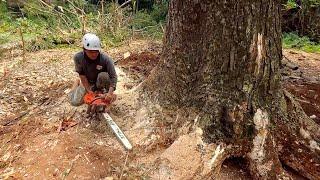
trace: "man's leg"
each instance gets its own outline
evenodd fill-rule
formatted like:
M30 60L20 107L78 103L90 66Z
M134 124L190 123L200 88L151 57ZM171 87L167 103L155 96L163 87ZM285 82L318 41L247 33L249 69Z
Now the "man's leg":
M81 85L80 80L81 79L77 79L73 85L73 86L70 93L69 92L70 102L72 106L79 106L83 104L83 97L85 96L86 92L85 88Z
M107 93L109 91L110 83L111 83L109 75L107 72L102 72L98 74L96 85L97 90L103 91L104 87L105 88L105 92L103 93Z
M68 92L71 92L75 90L80 84L80 80L78 77L74 82L70 91Z
M97 90L102 91L102 93L106 93L110 90L109 89L111 83L109 75L107 72L102 72L98 74L96 85ZM105 112L105 107L97 107L98 112Z

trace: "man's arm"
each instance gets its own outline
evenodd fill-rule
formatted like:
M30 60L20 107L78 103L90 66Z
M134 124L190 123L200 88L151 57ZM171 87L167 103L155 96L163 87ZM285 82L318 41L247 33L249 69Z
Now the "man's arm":
M110 81L110 85L108 93L112 93L111 94L115 91L117 82L117 76L114 65L113 61L110 59L107 65L107 69L110 79L111 83Z
M85 75L79 75L79 76L81 80L82 85L83 85L87 92L90 92L91 91L89 82L88 81Z
M115 90L114 87L110 86L108 92L109 93L113 94L114 90Z
M90 92L91 91L89 82L88 81L88 80L85 75L84 71L83 62L82 64L83 60L83 52L82 52L75 54L74 58L73 58L75 66L75 70L79 75L81 82L87 92Z

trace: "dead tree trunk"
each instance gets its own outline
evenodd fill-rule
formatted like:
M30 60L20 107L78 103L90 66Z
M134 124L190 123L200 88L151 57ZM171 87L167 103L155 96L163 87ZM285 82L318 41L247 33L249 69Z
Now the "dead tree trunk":
M219 144L225 149L214 167L218 168L227 157L236 156L242 156L248 159L250 172L257 179L274 179L286 176L283 172L280 161L291 167L310 179L320 179L319 137L320 132L317 125L303 113L290 95L282 90L279 70L282 57L280 12L281 8L280 0L270 1L264 0L254 1L240 0L218 1L175 0L170 2L168 21L163 49L162 60L145 83L143 87L149 92L150 97L156 98L164 107L190 107L195 108L201 112L200 121L208 142ZM216 171L213 167L212 172Z

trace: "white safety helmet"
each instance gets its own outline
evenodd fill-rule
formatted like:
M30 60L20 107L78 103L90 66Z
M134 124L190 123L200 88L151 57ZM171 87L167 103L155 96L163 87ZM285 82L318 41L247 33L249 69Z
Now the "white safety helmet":
M90 33L88 33L83 36L82 44L83 42L83 48L87 50L100 50L101 48L101 43L99 37L94 34Z

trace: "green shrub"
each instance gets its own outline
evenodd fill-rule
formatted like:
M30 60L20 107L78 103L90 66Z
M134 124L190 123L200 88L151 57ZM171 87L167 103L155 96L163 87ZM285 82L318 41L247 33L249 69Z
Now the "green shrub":
M157 4L153 6L153 10L150 13L150 14L155 21L159 23L160 22L165 22L166 20L166 19L168 12L168 4L167 2L165 3Z
M295 1L296 0L288 0L285 6L287 8L285 9L290 9L298 7L297 6L297 5Z
M305 0L302 2L310 6L319 6L320 4L320 0Z
M3 22L7 22L11 20L11 18L9 14L9 12L7 8L7 6L5 2L0 0L0 23Z
M299 49L308 52L315 52L320 53L320 44L318 44L315 42L313 42L307 37L306 36L300 37L295 33L284 33L283 36L283 47L286 48L290 48Z
M139 11L139 12L135 14L132 21L130 25L133 26L131 27L137 30L150 27L152 26L156 26L157 24L157 23L150 14L149 14L145 11Z
M304 9L308 9L308 7L312 7L319 6L320 4L320 0L302 0L302 5ZM296 0L288 0L285 5L286 9L290 9L295 8L297 7Z
M109 48L111 47L115 47L121 45L130 35L130 34L127 28L120 28L115 32L113 33L109 32L102 35L100 35L101 39L102 39L102 43L105 47Z
M46 5L37 0L28 0L22 10L24 17L20 18L13 16L7 8L6 3L0 0L0 43L16 42L22 40L17 30L21 28L26 44L27 50L32 51L43 49L53 48L61 43L70 40L80 42L82 35L83 26L85 23L85 31L96 33L101 37L103 45L107 47L117 46L129 39L131 35L155 38L162 38L163 32L163 25L167 12L167 2L154 6L152 11L140 11L135 14L127 7L123 9L113 2L105 5L104 13L101 12L101 7L90 4L85 1L80 0L70 1L73 3L57 3L61 1L52 1L52 5ZM62 6L63 12L57 11L54 4ZM85 15L81 10L84 9Z
M144 37L149 37L153 39L161 39L163 35L163 23L161 19L158 19L159 23L152 15L152 13L150 14L145 11L140 11L136 14L135 14L129 26L131 28L136 32L134 33L142 35Z
M0 0L0 44L6 43L13 37L12 35L12 31L14 31L15 27L13 27L12 19L8 10L5 2Z

